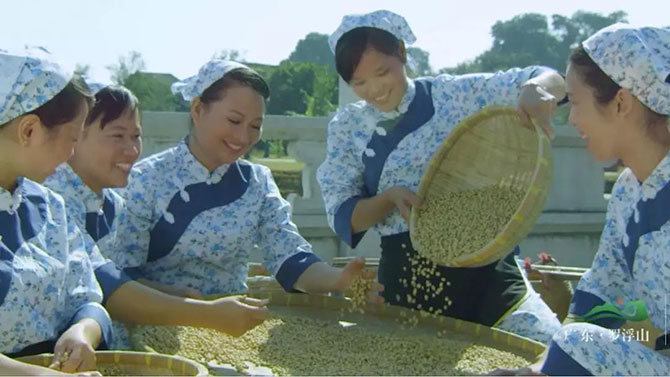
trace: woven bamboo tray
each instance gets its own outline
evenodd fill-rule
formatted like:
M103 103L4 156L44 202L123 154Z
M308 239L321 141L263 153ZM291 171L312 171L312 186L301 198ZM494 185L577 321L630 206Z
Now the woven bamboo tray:
M365 308L365 314L349 313L350 303L348 299L324 295L295 294L274 290L259 290L253 293L254 297L269 299L270 307L275 306L289 307L299 312L310 313L318 313L325 318L340 318L344 315L349 320L359 323L374 323L387 322L390 326L389 331L398 326L395 320L405 318L414 312L404 307L385 304L368 304ZM480 344L500 348L516 353L520 356L532 359L544 351L546 347L541 343L504 331L478 324L444 316L429 316L423 317L419 316L417 329L432 331L446 330L456 338L461 337Z
M121 370L124 375L143 376L207 376L208 372L206 368L198 363L179 356L167 355L153 353L126 351L96 351L96 360L98 367L106 367L113 366ZM53 354L41 354L39 355L29 356L18 358L18 360L32 364L47 367L53 362Z
M417 195L424 200L439 197L446 194L495 186L514 188L526 192L513 215L496 237L480 250L471 250L452 260L449 267L474 267L488 264L509 253L528 234L541 212L551 185L552 171L552 158L550 141L537 125L524 124L515 109L507 107L489 107L471 116L460 123L443 143L434 155L421 181ZM412 210L410 221L410 233L413 247L421 254L422 248L415 235L421 210Z
M349 312L351 301L344 298L322 295L294 294L288 293L275 289L257 289L249 292L249 296L269 299L270 313L288 313L328 321L344 321L389 333L394 333L401 328L400 320L417 314L408 309L384 304L366 306L364 314ZM446 331L450 339L459 340L495 348L513 353L531 361L546 349L543 344L511 333L477 324L446 317L417 316L418 323L411 331L422 332L434 335L441 331ZM131 330L131 341L135 349L151 352L153 348ZM212 365L213 374L219 366ZM198 360L208 366L208 360Z

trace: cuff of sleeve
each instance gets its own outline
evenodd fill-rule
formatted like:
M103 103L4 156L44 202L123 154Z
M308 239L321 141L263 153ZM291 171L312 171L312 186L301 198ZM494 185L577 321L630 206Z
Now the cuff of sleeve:
M95 271L95 275L100 285L103 292L103 305L105 305L107 300L120 286L133 279L123 271L117 267L115 263L110 261L98 267Z
M666 333L666 334L660 336L656 339L655 346L655 350L658 351L669 349L670 349L670 333Z
M603 305L606 301L591 293L580 290L575 290L569 311L573 315L581 316L587 313L596 306ZM624 320L616 318L603 318L587 322L610 329L620 328L625 322Z
M348 245L353 248L360 242L366 232L364 231L354 234L352 232L351 220L355 206L361 198L360 196L355 196L348 199L341 204L334 217L334 226L336 234Z
M130 277L131 280L137 280L143 277L139 267L128 267L130 268L125 268L123 269L123 273Z
M308 267L321 260L313 253L309 252L300 252L285 260L280 267L275 277L284 290L288 292L296 292L294 286L298 279Z
M95 320L99 325L101 329L102 339L100 344L97 349L108 349L108 345L112 344L113 339L112 322L110 317L106 310L98 303L91 302L80 306L70 322L70 327L83 319L88 318Z
M546 66L536 65L538 66L533 66L533 69L530 74L530 78L532 78L536 77L545 72L554 71L556 70Z

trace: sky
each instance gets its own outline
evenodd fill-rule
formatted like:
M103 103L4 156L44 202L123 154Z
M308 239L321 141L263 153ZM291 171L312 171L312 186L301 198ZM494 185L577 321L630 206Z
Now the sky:
M0 25L0 48L19 48L25 45L40 45L70 62L90 65L92 77L106 82L109 77L108 66L117 62L119 57L133 50L140 52L145 60L147 71L172 73L179 78L191 76L216 52L226 49L239 50L246 61L275 65L290 55L298 41L311 32L329 34L336 29L344 15L386 9L399 13L407 19L417 38L415 45L429 52L431 66L436 70L470 60L492 46L491 27L497 20L506 20L523 13L559 14L569 16L579 9L607 14L620 10L627 12L631 23L664 26L670 25L670 0L517 0L495 1L463 0L335 0L331 1L311 0L104 0L0 0L0 9L3 16Z

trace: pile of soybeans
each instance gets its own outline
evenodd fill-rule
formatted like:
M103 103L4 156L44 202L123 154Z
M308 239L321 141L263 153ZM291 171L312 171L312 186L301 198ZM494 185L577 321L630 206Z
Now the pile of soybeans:
M418 245L417 249L421 255L440 265L448 265L456 258L479 251L494 239L509 221L518 207L525 194L522 190L506 187L491 186L483 189L455 192L432 198L428 197L419 213L414 231L413 238Z
M137 326L131 337L161 353L176 354L209 365L233 365L240 373L251 367L269 368L276 375L437 375L482 374L498 368L518 368L529 365L528 361L514 354L467 341L462 335L449 335L439 336L437 331L429 331L425 328L403 329L398 324L375 318L357 322L345 322L318 314L326 311L319 309L301 310L300 314L286 307L272 307L272 317L238 339L213 330L181 327Z
M131 376L137 374L126 370L119 365L113 364L102 364L97 366L96 370L104 376Z

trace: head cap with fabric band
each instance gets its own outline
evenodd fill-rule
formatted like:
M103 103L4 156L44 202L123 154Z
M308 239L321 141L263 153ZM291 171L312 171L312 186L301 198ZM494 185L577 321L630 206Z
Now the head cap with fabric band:
M45 49L40 46L17 51L0 50L0 125L4 124L45 104L65 88L73 76L73 70L69 67L58 61Z
M365 14L354 14L344 16L338 28L331 35L328 40L331 51L335 54L337 43L340 38L346 33L354 29L362 27L370 27L384 30L392 34L397 38L404 41L407 46L415 42L416 38L404 17L387 10L379 10Z
M190 101L195 98L202 95L205 90L232 70L242 68L251 69L243 64L227 60L215 59L208 62L201 67L197 75L177 82L173 83L171 87L173 93L176 94L180 93L186 101Z
M595 63L614 81L623 88L628 90L639 100L649 108L659 114L670 115L670 29L651 27L635 27L628 24L618 23L602 29L582 43L583 48Z

